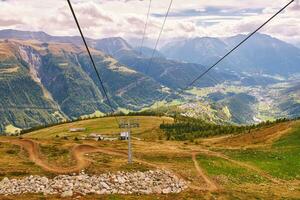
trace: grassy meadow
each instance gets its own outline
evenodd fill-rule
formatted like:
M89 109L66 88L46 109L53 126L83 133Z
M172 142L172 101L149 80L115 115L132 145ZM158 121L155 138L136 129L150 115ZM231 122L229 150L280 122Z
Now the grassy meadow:
M119 131L114 118L103 118L80 121L39 130L22 136L26 140L30 139L39 145L39 158L46 164L55 168L65 169L74 166L78 163L74 158L74 148L83 145L90 145L101 150L101 152L93 152L82 155L89 164L83 169L90 174L97 174L120 171L143 171L151 169L160 168L170 171L189 182L190 188L179 194L157 195L86 195L84 199L114 199L118 200L139 199L238 199L297 199L300 195L300 179L299 174L300 154L300 122L278 124L273 127L259 129L254 132L231 136L218 136L200 139L196 141L168 141L164 139L164 133L158 126L165 121L171 123L174 119L163 117L129 117L139 119L141 126L132 130L136 139L132 140L134 163L131 165L127 164L127 141L109 141L75 140L74 138L95 132L110 135L116 135ZM0 177L18 178L31 175L44 175L50 177L56 176L56 172L49 172L32 161L27 151L19 146L8 141L18 141L22 139L2 136L0 140ZM59 199L59 196L44 197L40 194L30 195L26 194L17 197L13 196L4 197L7 199ZM207 190L207 183L204 177L208 178L219 188L214 191ZM68 128L86 128L85 132L70 133ZM203 175L197 170L196 165L203 170ZM272 137L277 138L269 142L263 142ZM240 140L240 145L231 146L231 142L235 144ZM246 134L252 134L251 138ZM277 128L281 124L281 129ZM192 155L196 155L194 160ZM257 139L258 135L262 138ZM247 141L243 140L246 136Z

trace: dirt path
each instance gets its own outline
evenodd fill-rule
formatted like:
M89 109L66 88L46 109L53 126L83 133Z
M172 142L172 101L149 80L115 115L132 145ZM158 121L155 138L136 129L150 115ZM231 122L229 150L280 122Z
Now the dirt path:
M221 153L212 151L204 149L201 151L197 153L204 154L210 156L214 156L220 158L221 158L241 167L245 168L251 171L253 171L257 173L263 177L274 183L278 184L283 182L283 180L280 180L276 179L270 175L266 172L256 167L246 163L235 160Z
M34 163L42 168L46 171L59 174L65 174L69 173L78 172L83 169L87 167L91 164L91 161L86 158L85 155L90 153L94 153L98 152L115 156L119 156L122 157L127 158L127 154L99 148L89 145L84 144L82 145L77 145L73 147L72 152L72 157L75 159L76 163L74 166L68 167L64 167L54 166L43 160L39 149L39 144L36 142L28 139L24 139L22 140L16 140L2 141L17 145L24 149L28 152L29 158ZM142 161L144 160L135 159L135 161L148 166L155 168L159 168L159 166L148 162Z
M205 190L214 191L218 190L219 188L203 171L201 167L200 167L198 162L196 158L196 153L193 153L192 155L192 159L194 163L194 165L196 169L199 176L203 178L207 185L207 188L204 188Z
M120 89L116 91L116 95L119 96L123 96L124 94L125 93L130 90L137 86L138 85L142 82L147 79L147 77L143 77L137 80L137 81L132 83L128 85L123 88Z
M82 169L86 167L90 164L89 161L85 160L84 159L82 155L86 152L82 152L73 154L73 156L76 161L76 165L71 167L68 167L64 168L51 165L43 160L39 149L39 144L31 140L12 140L11 143L19 146L27 151L29 156L29 159L37 165L44 169L46 171L48 171L54 173L63 174L75 172L78 172Z
M0 142L11 143L19 146L28 152L29 158L34 163L39 166L46 171L58 174L65 174L79 172L83 169L88 167L92 161L86 158L86 154L97 153L97 152L120 157L127 158L127 154L125 153L100 148L86 144L77 145L72 148L72 156L74 160L75 158L76 163L74 166L68 167L53 166L43 159L39 149L39 144L33 140L27 139L23 139L21 140L12 140L2 141ZM192 158L197 172L201 178L203 178L206 184L204 187L195 186L195 185L191 184L188 186L192 189L204 191L215 191L220 188L211 180L209 178L203 171L196 160L196 154L192 154ZM134 161L154 168L166 170L170 171L179 178L183 177L166 166L162 164L155 164L151 163L135 158Z
M66 174L70 173L79 172L83 169L88 167L92 161L86 158L86 154L97 153L97 152L120 157L127 158L127 153L118 152L113 150L104 149L86 144L76 145L72 148L72 156L76 163L74 166L68 167L53 166L43 159L39 149L39 144L32 140L26 139L21 140L15 140L1 141L14 144L19 146L27 151L29 156L29 159L37 165L44 169L46 171L58 174ZM205 181L206 185L203 187L196 186L192 184L189 185L191 189L206 191L216 191L222 189L208 177L199 165L199 164L196 158L197 154L203 154L211 156L215 156L226 160L249 170L254 171L262 176L267 179L275 183L282 183L265 172L251 165L241 162L234 160L223 154L218 152L211 151L206 149L203 149L196 152L192 152L192 159L194 163L195 168L199 176ZM156 164L150 163L146 161L134 158L136 162L155 168L160 169L164 169L172 172L168 167L161 164ZM173 173L182 179L181 175L175 172Z

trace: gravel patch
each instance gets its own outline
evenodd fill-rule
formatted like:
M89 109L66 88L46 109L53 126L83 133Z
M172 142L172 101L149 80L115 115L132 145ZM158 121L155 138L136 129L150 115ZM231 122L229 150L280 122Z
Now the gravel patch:
M0 195L17 195L27 193L42 193L46 195L58 194L62 197L69 197L78 194L82 195L91 194L151 194L159 194L178 193L187 188L187 183L170 172L162 170L157 170L153 171L152 170L144 172L125 172L109 173L98 175L89 175L82 172L80 174L66 175L59 175L52 179L40 176L31 176L20 179L12 179L4 178L0 183Z

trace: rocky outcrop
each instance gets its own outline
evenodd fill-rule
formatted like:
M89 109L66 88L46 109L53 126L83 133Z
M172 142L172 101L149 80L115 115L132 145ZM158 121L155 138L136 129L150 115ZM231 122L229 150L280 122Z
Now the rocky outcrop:
M32 79L41 87L45 97L50 100L54 102L54 101L50 92L46 89L42 83L39 72L40 68L42 64L42 59L38 52L33 49L32 47L28 46L19 46L19 53L22 60L23 60L28 64L29 68L29 73Z
M110 173L99 175L95 175L91 176L84 173L69 175L60 175L52 179L46 177L36 176L31 176L20 179L12 179L4 178L0 183L0 194L5 195L17 195L27 193L42 193L45 195L58 194L62 197L69 197L75 194L83 195L90 194L153 194L151 193L159 194L178 193L187 188L187 183L170 172L161 170L151 171L152 170L144 172L119 172L114 174Z

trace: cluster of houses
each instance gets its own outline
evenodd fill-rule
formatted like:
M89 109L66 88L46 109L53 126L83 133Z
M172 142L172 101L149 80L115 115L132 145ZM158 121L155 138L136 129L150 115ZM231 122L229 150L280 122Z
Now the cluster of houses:
M105 135L103 135L96 133L92 133L90 134L86 137L82 137L79 139L83 140L87 140L104 141L109 141L124 140L128 140L129 136L129 133L127 132L121 132L118 138L117 137L113 137ZM69 132L82 132L86 131L86 128L73 128L69 129Z
M89 139L97 141L102 141L100 140L109 141L114 141L118 140L118 138L114 138L105 136L106 135L100 135L96 133L91 133L91 134L87 136L88 137L84 139Z

